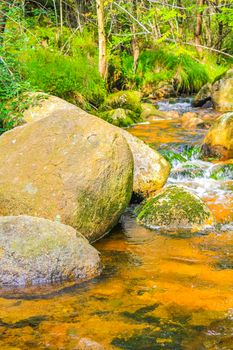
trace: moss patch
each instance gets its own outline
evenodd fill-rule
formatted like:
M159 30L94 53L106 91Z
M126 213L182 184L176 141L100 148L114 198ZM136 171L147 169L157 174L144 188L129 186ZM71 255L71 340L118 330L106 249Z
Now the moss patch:
M103 110L109 110L118 108L122 108L130 110L140 115L141 111L142 111L141 104L141 93L136 91L120 91L110 95L106 98L104 103L102 107Z
M145 201L140 207L136 209L137 221L149 227L157 226L164 227L188 227L192 228L198 225L205 225L213 223L213 217L208 207L196 196L181 187L175 186L170 186L160 191L156 196Z
M118 109L114 109L100 113L99 114L100 117L106 121L116 126L121 127L127 127L143 120L139 117L139 115L134 112L130 110L121 108L116 108Z

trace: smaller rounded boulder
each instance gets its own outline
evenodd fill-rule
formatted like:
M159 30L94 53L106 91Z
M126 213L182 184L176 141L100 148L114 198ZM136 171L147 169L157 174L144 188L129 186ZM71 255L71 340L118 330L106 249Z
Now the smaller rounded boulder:
M134 173L133 188L133 192L140 197L146 198L152 195L158 190L163 187L166 182L170 172L171 166L163 156L159 153L148 146L143 141L132 135L128 131L122 130L122 134L126 140L128 144L133 155L134 163Z
M55 283L64 281L81 280L87 280L100 274L100 260L98 251L93 247L89 243L83 236L74 229L66 225L40 218L25 216L12 216L10 217L0 217L0 286L4 287L15 286L24 286Z
M211 157L220 159L225 160L233 158L233 112L228 112L230 113L226 113L219 117L212 127L211 127L206 135L202 148L202 153L204 157Z
M204 228L206 226L214 224L214 218L210 210L204 202L200 198L186 190L185 188L177 186L169 186L158 192L154 197L150 198L144 202L136 209L137 219L138 222L150 228L183 229L192 229L192 230Z
M194 98L192 102L192 106L195 107L202 107L206 102L211 100L212 85L209 83L208 83L203 86Z
M230 69L216 80L213 85L212 87L211 96L213 103L215 109L221 112L224 112L233 111L233 69Z
M132 125L138 121L138 119L137 115L133 112L132 111L121 108L116 108L118 109L113 109L109 111L107 111L100 113L100 117L109 123L120 127L127 127L131 125Z
M121 108L133 111L134 112L139 115L140 115L142 109L141 108L141 99L142 95L140 92L127 90L128 91L119 91L115 93L109 95L106 99L103 106L102 105L103 110L109 110L114 109Z

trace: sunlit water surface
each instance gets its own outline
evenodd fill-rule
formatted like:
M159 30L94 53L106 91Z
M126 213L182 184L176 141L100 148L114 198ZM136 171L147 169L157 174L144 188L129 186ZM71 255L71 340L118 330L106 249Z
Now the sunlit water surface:
M59 349L78 350L78 340L84 336L101 344L107 349L152 350L157 349L186 350L233 350L233 227L232 223L233 189L232 179L218 181L208 178L208 172L212 164L193 159L204 167L206 175L201 178L188 180L178 176L169 178L169 183L181 184L200 196L206 201L215 214L218 225L209 232L201 232L191 235L151 231L136 224L133 214L133 207L129 208L118 226L111 235L94 245L100 251L104 267L102 275L94 280L79 285L71 284L16 291L2 291L0 301L0 349L22 350L27 349ZM135 135L141 138L154 147L162 149L181 149L186 145L199 145L204 135L203 131L186 131L181 129L178 120L158 121L145 125L138 125L129 130Z

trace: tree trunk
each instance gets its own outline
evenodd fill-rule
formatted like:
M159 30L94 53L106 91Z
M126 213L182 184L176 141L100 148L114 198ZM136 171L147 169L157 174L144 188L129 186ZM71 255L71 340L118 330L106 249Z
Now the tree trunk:
M136 33L137 27L135 22L134 22L132 27L132 31L134 35L133 36L132 42L133 60L134 60L133 67L133 73L135 73L137 69L138 61L140 53L140 50L137 35L136 37ZM137 0L133 0L133 13L134 15L137 14Z
M99 72L102 78L106 80L107 76L107 51L106 40L104 24L104 0L96 0L97 12L98 29L99 47Z
M196 49L199 54L202 54L203 49L200 47L201 43L202 28L202 24L203 20L202 19L203 15L203 11L202 10L201 12L199 7L203 6L205 0L197 0L197 11L198 9L196 20L195 40Z

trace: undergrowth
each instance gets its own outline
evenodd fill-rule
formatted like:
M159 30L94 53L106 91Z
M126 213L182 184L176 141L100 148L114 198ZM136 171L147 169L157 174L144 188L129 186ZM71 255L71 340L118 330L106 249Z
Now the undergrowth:
M0 51L0 134L20 124L22 119L22 113L28 106L28 100L22 97L24 92L30 91L31 87L29 82L22 79L17 69L18 67L18 63L12 56L4 57Z
M216 64L216 60L209 55L207 57L206 62L202 62L195 57L195 52L186 50L182 48L175 47L171 46L157 47L151 49L143 50L139 58L138 67L136 72L134 75L132 70L133 64L133 60L131 56L127 55L122 55L120 62L113 57L111 62L112 66L112 70L116 69L119 75L115 74L115 86L123 84L125 88L135 87L144 91L158 88L162 82L167 82L172 84L176 92L179 93L190 94L196 92L205 84L209 81L213 81L215 77L223 72L226 68L226 66ZM113 81L110 85L114 86Z
M103 102L106 92L104 82L100 77L97 68L96 57L90 58L80 53L78 53L74 56L65 55L60 52L46 48L42 48L34 50L28 50L22 53L19 59L21 63L21 71L26 80L30 82L32 86L37 86L38 89L65 99L71 102L75 102L75 94L81 94L88 102L97 107Z

